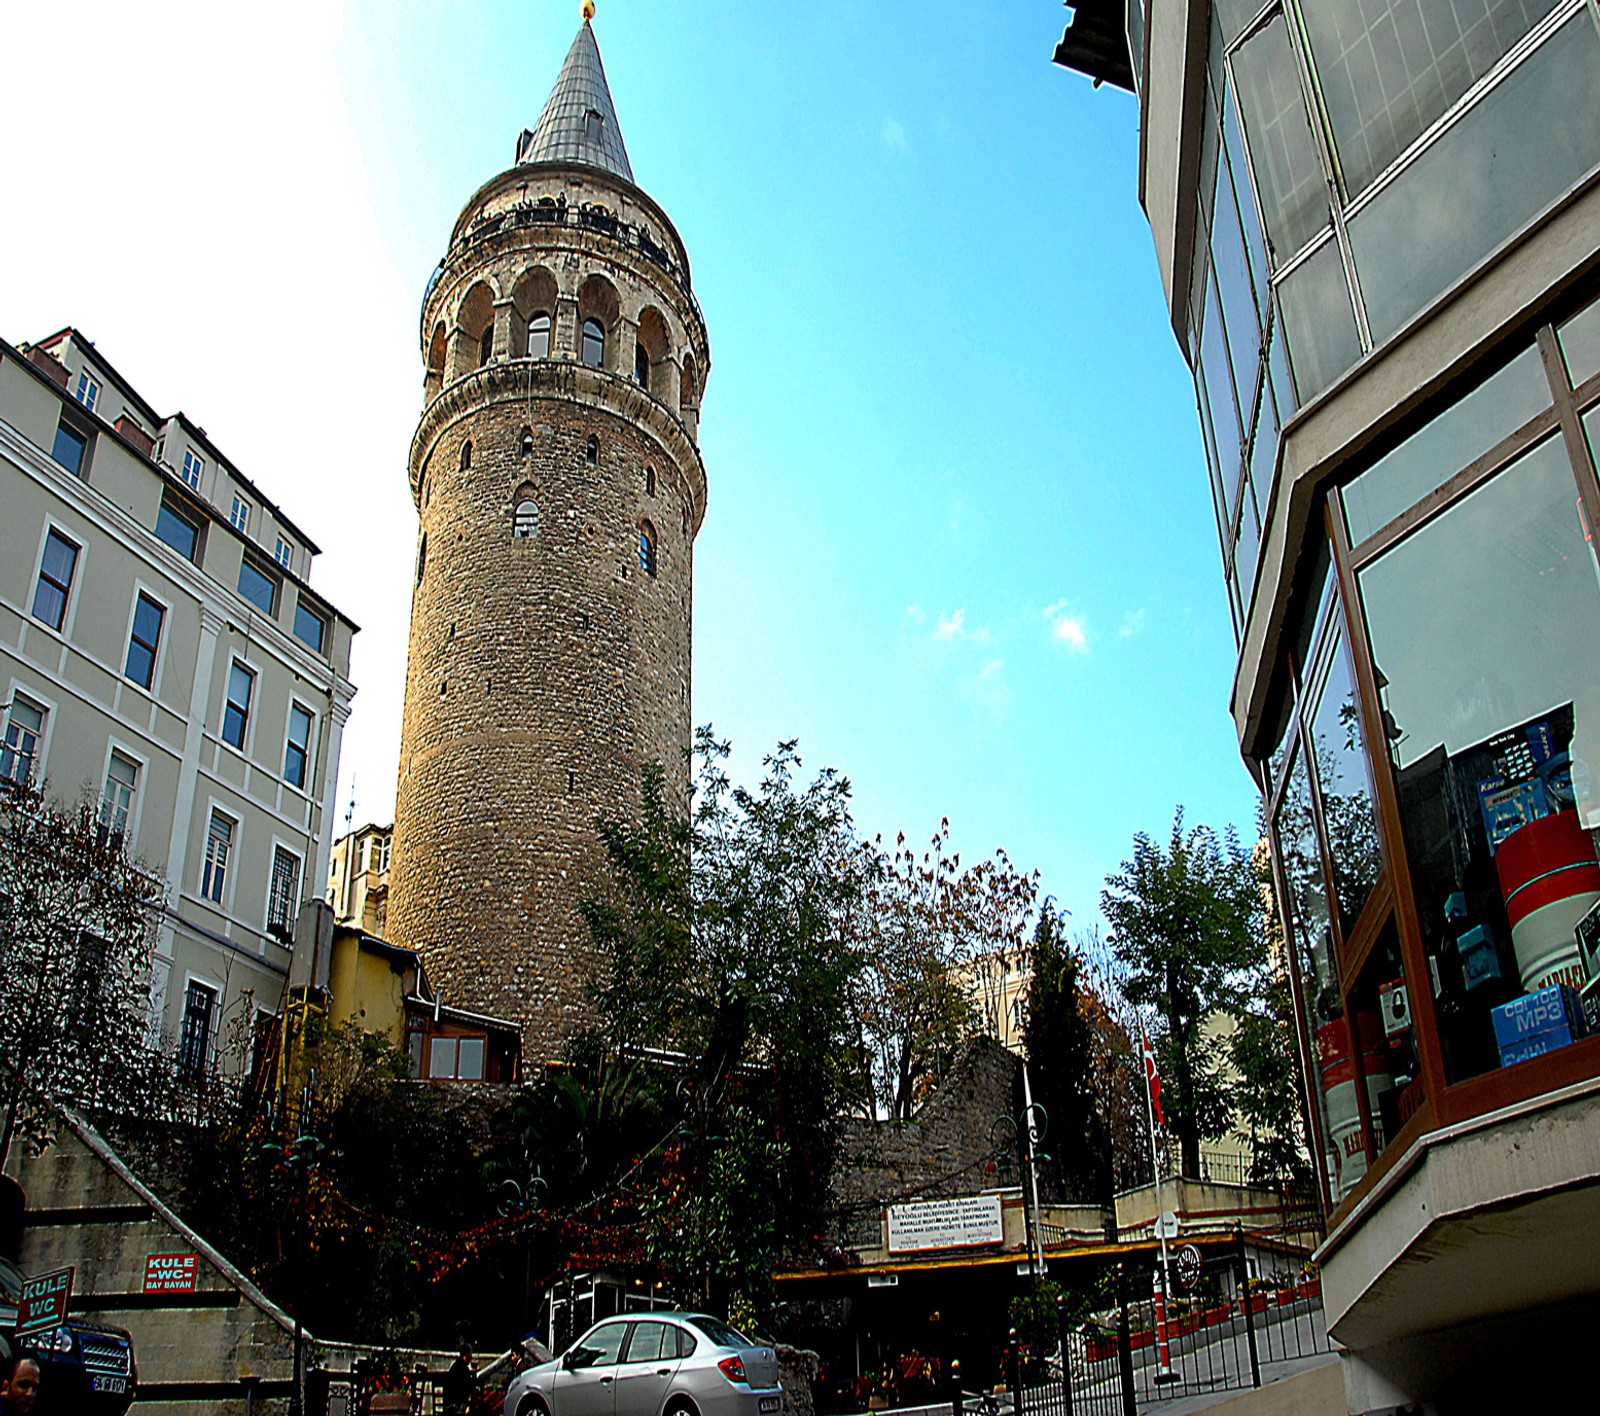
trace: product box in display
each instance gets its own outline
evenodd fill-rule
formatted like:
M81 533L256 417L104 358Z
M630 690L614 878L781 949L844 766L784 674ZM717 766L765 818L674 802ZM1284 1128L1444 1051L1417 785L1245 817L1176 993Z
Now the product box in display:
M1516 1042L1502 1045L1500 1051L1500 1065L1504 1067L1557 1050L1568 1045L1574 1040L1567 1029L1563 1028L1556 1032L1547 1032L1531 1036Z
M1578 994L1565 984L1551 984L1535 994L1526 994L1490 1009L1490 1018L1494 1025L1494 1042L1498 1043L1503 1059L1506 1048L1544 1034L1565 1035L1566 1043L1584 1035L1584 1011L1578 1001Z
M1531 822L1548 815L1543 786L1537 779L1508 785L1503 778L1497 777L1478 782L1480 803L1491 852L1495 851L1507 836Z
M1580 1000L1584 1018L1586 1033L1592 1034L1600 1031L1600 978L1594 978L1581 990Z
M1501 971L1498 953L1493 936L1486 925L1478 924L1460 935L1456 941L1465 986L1469 989L1485 982L1501 978Z
M1590 981L1600 978L1600 904L1596 904L1576 925L1574 932L1587 977Z

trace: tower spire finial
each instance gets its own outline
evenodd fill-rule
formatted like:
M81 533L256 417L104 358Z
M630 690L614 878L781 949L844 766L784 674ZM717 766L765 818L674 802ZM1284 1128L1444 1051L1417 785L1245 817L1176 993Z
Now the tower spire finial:
M589 22L594 0L586 0L584 18L536 126L519 141L516 160L520 164L543 162L581 163L603 169L632 183L633 177L595 38Z

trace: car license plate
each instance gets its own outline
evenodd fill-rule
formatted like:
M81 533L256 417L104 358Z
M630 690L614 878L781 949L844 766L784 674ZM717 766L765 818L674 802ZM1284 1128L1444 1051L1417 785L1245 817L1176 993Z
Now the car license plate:
M778 1396L764 1396L759 1399L759 1413L775 1413L779 1411L782 1399Z
M127 1378L118 1376L93 1376L92 1381L92 1390L96 1392L103 1392L121 1395L128 1391Z

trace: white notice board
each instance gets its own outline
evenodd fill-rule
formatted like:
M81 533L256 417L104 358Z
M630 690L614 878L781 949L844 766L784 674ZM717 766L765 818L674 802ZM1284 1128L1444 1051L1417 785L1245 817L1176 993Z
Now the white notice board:
M1001 1198L997 1193L889 1206L887 1214L888 1250L890 1254L997 1244L1003 1239Z

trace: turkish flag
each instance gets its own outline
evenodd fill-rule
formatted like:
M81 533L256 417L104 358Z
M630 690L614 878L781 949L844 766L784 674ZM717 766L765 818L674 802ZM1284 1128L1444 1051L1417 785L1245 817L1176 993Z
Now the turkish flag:
M1142 1051L1146 1074L1147 1086L1156 1125L1165 1126L1160 1100L1161 1084L1153 1051L1144 1030L1141 1028Z

